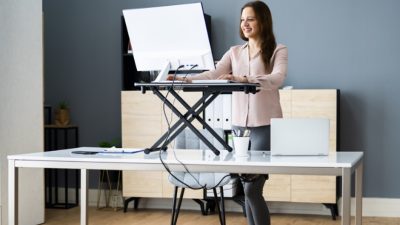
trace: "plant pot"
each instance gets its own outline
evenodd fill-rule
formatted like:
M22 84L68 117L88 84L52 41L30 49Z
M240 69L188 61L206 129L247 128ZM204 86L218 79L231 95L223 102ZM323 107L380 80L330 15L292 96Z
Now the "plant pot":
M59 126L65 126L69 124L70 122L69 110L67 109L60 109L56 110L55 120L55 124Z

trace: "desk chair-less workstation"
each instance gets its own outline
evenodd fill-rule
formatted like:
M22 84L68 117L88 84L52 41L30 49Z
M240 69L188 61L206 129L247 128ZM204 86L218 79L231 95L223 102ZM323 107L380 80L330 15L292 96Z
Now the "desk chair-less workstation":
M188 172L182 167L183 163L188 170L198 173L235 173L325 175L333 175L342 177L343 202L342 207L342 225L350 225L350 206L351 176L354 171L356 175L355 191L356 195L356 224L361 225L362 171L362 162L363 154L359 152L343 152L331 154L325 157L275 158L264 152L250 152L248 158L242 159L236 158L232 152L232 148L199 116L205 109L219 94L240 91L248 93L256 93L258 84L189 84L167 83L137 83L136 86L141 88L142 92L151 91L168 107L176 114L179 118L160 139L143 154L142 152L134 154L102 155L81 155L73 154L74 151L102 151L98 148L83 148L40 153L8 156L9 168L8 180L9 198L8 217L9 225L18 225L18 168L56 168L81 169L81 214L80 225L88 225L87 209L88 205L88 171L104 169L113 170L160 171L165 169L160 159L174 172ZM194 66L198 70L206 70L215 69L204 21L202 6L198 3L165 7L161 7L142 9L124 10L123 12L133 49L133 53L137 69L143 71L160 70L160 77L165 76L169 70L183 70L190 71ZM175 138L186 129L190 129L210 150L189 151L185 150L171 150L159 152L153 152L153 150L163 149ZM204 92L202 96L192 107L179 97L179 90ZM228 151L219 151L202 132L196 129L191 123L196 120L201 123L206 131ZM159 91L164 88L184 106L186 113L181 113L167 97ZM178 215L174 205L171 224L176 224ZM222 208L219 212L221 225L225 224L224 212ZM170 178L172 184L182 187L180 181ZM183 33L182 28L189 28Z

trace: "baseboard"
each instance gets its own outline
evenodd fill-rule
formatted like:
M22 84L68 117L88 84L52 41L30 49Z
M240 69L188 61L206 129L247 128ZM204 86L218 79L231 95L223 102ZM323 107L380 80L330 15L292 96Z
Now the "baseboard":
M400 199L386 198L363 198L363 216L370 217L400 217ZM300 203L278 202L267 202L271 213L305 214L316 215L330 215L330 210L322 204L316 203ZM139 208L164 209L170 209L172 204L172 200L168 198L144 198L140 200ZM97 207L98 189L89 189L88 194L88 202L89 206ZM242 212L242 207L230 199L225 202L226 211L237 212ZM199 210L198 204L188 198L182 201L182 209L191 210ZM111 206L118 207L123 207L123 203L121 198L114 198L116 199ZM105 202L104 192L102 192L100 197L99 206L104 208ZM352 197L351 204L351 213L354 217L355 211L355 199ZM75 193L75 189L71 188L68 191L69 199L74 199ZM64 200L63 195L63 189L59 189L59 198L61 202ZM339 216L341 213L340 211L341 207L341 198L338 202L339 212ZM131 202L128 210L133 208L133 206Z
M372 217L393 217L400 218L400 199L390 198L363 198L363 216ZM355 215L355 198L351 198L351 215ZM341 206L341 199L339 199L338 205Z

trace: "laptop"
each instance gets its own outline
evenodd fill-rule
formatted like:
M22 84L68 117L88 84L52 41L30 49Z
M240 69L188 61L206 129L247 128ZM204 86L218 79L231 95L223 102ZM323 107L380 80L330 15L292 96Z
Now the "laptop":
M271 118L271 155L276 156L324 156L329 154L329 119L325 118Z

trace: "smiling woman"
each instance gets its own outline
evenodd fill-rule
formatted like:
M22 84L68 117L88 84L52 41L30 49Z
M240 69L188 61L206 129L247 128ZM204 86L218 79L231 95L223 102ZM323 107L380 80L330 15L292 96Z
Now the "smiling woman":
M195 76L184 78L177 78L189 82L196 80L216 79L229 80L245 83L260 83L261 89L257 94L248 94L236 92L232 93L232 124L234 129L241 130L250 130L250 150L270 150L270 118L282 118L282 110L280 105L278 89L282 86L286 77L287 69L287 60L288 56L287 49L284 45L277 45L273 31L272 20L272 16L269 8L263 1L253 1L245 4L241 9L240 22L240 37L247 43L231 47L224 55L217 65L215 70L207 71ZM269 211L266 203L262 195L264 184L268 176L253 174L246 174L243 178L247 219L249 225L270 225L270 220Z

